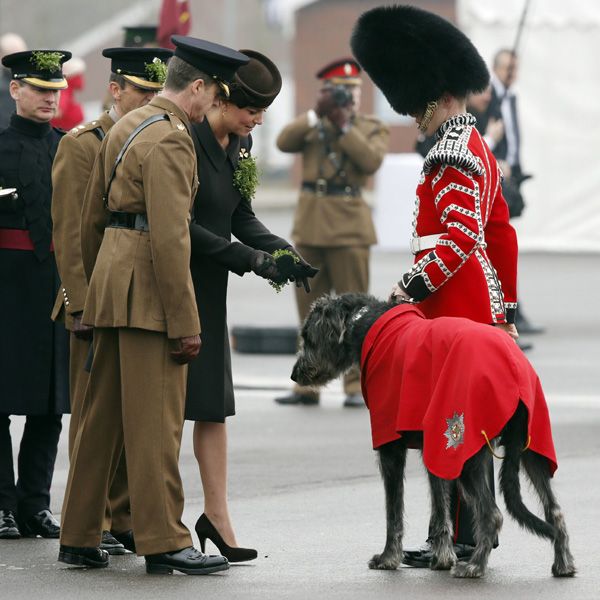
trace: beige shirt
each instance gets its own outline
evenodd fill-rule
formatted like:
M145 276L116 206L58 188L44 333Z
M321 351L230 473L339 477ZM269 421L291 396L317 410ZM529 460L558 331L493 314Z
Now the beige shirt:
M382 162L388 146L389 130L382 122L373 117L358 115L354 118L351 126L345 133L339 132L327 118L322 119L323 128L329 142L329 150L336 154L338 166L328 159L326 146L320 137L318 126L314 125L305 112L284 128L278 136L277 145L282 152L302 153L302 180L308 182L314 182L321 177L330 183L360 187L364 186L369 176L376 172ZM341 195L319 195L311 191L301 190L298 205L296 210L292 235L295 244L324 247L334 247L358 245L368 246L376 243L376 236L370 209L361 196Z

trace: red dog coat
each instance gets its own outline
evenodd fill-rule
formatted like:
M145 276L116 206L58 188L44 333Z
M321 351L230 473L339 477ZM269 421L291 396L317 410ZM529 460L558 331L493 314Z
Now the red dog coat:
M532 366L512 339L502 330L464 318L446 317L427 319L416 307L404 304L393 308L380 317L369 330L362 347L361 366L363 395L370 412L372 435L374 448L399 438L402 431L423 431L423 460L429 471L443 479L454 479L460 476L464 463L481 449L486 442L483 432L491 439L498 435L522 401L528 410L529 449L547 457L553 474L557 467L548 410L539 379Z

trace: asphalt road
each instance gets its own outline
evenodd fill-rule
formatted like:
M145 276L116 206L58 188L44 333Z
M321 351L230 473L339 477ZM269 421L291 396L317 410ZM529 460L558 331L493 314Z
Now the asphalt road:
M237 390L237 417L230 419L230 505L240 544L259 548L258 560L231 568L228 572L204 577L145 575L144 560L133 555L111 558L110 568L98 571L73 569L57 563L58 543L54 540L0 541L0 599L126 598L149 600L169 598L328 598L430 598L440 596L493 600L529 598L583 600L600 598L600 502L600 325L597 306L600 293L600 256L528 254L521 257L520 284L526 310L531 319L548 327L544 335L530 338L536 347L527 354L539 373L549 401L559 462L554 486L566 516L579 573L573 580L555 580L551 575L552 550L548 543L522 531L506 515L499 548L493 552L485 579L474 581L453 580L448 574L404 567L394 572L369 571L366 564L371 555L382 550L385 533L383 493L370 440L368 415L365 409L343 409L340 383L329 385L319 407L278 407L272 398L288 386L293 356L233 355L233 369ZM230 283L229 325L294 325L295 307L291 288L278 295L261 280L249 274L242 278L233 275ZM406 544L418 544L424 540L428 516L428 497L423 469L415 451L408 460ZM185 522L191 529L202 508L202 493L187 424L181 454L181 468L186 494ZM406 254L373 252L372 292L384 297L410 259ZM59 515L68 467L65 434L62 438L54 481L52 508ZM289 233L289 210L265 212L263 218L279 235ZM22 419L13 420L15 450L22 430ZM527 503L537 510L534 499Z

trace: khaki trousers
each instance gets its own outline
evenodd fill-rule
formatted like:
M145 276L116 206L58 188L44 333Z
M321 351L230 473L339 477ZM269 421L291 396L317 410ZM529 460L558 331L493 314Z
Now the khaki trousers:
M91 341L79 339L71 332L70 337L70 394L71 416L69 430L69 455L71 457L79 424L82 418L82 412L87 384L89 379L89 374L84 368L91 345ZM106 506L103 530L110 530L120 533L131 529L130 507L125 456L123 451L116 473L109 490Z
M307 294L303 288L296 288L296 298L300 321L303 322L313 302L322 295L332 292L339 294L350 292L367 292L369 285L369 268L370 246L330 247L319 247L298 245L297 249L306 261L321 271L310 281L311 292ZM354 368L344 376L343 385L345 394L361 394L361 389L359 368ZM315 388L306 388L295 384L294 391L298 393L311 393Z
M187 368L171 360L169 341L164 333L128 328L99 328L94 330L94 357L80 422L74 442L62 514L61 544L80 547L95 547L99 545L109 487L114 478L124 447L129 481L132 525L138 555L144 555L178 550L192 545L190 533L181 521L184 499L178 463L183 426Z

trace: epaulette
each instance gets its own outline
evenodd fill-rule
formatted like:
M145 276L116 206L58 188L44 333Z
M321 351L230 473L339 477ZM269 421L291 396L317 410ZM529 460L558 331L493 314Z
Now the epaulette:
M484 171L481 163L467 146L473 129L473 125L467 124L456 124L449 127L426 155L423 170L425 174L429 174L436 166L441 164L460 167L465 170L473 173L477 175L482 175Z
M70 129L68 133L76 137L86 132L101 129L100 121L96 120L79 125Z
M172 112L165 112L166 115L173 129L177 129L181 131L187 131L187 127L181 119L181 118L176 115Z

